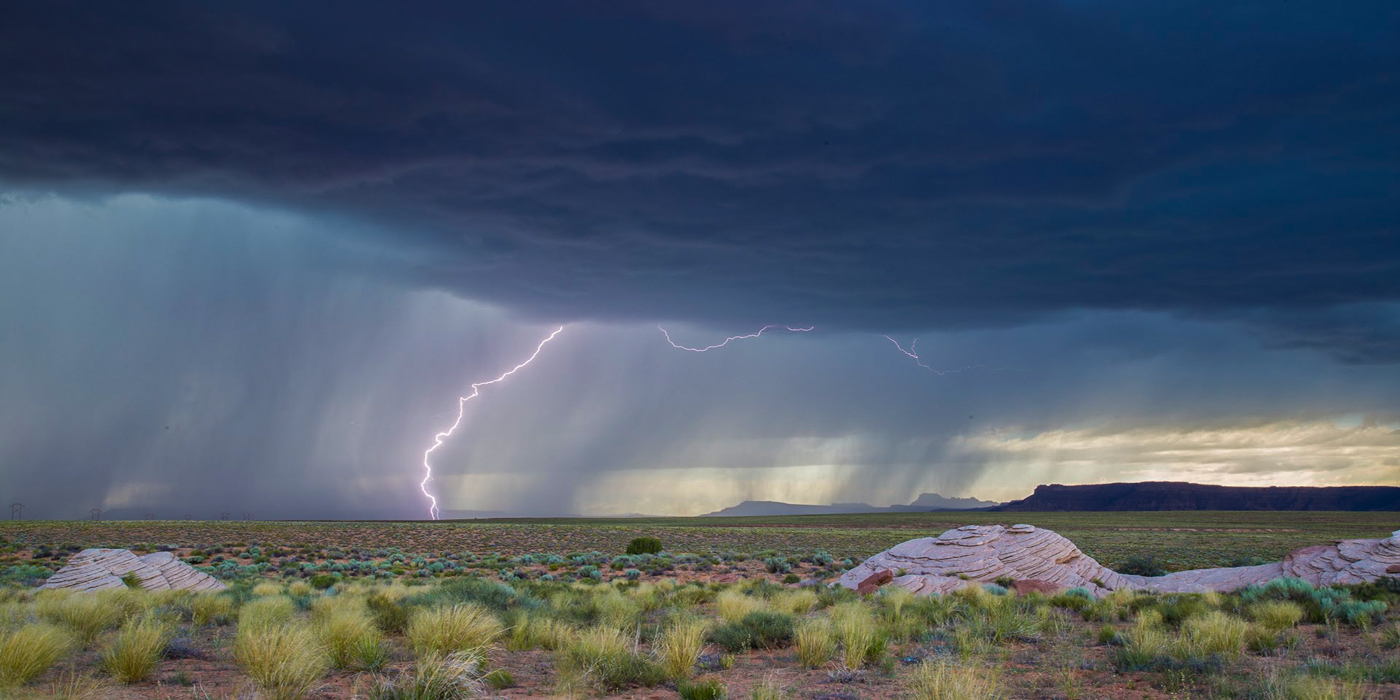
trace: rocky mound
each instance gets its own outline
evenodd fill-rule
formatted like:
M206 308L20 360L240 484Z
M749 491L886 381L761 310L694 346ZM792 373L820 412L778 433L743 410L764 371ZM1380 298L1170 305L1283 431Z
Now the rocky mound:
M1120 589L1172 592L1230 591L1282 577L1296 577L1317 585L1361 583L1400 573L1400 530L1387 539L1345 541L1295 550L1281 562L1256 566L1190 570L1157 577L1122 575L1103 566L1056 532L1031 526L969 525L944 532L940 537L909 540L876 555L844 574L837 582L849 588L866 591L886 581L921 594L946 593L968 585L992 582L1002 578L1031 582L1019 587L1044 592L1081 586L1099 596Z
M225 584L183 562L169 552L159 552L138 556L126 549L87 549L72 557L66 565L47 580L41 588L86 591L125 588L122 577L128 574L135 574L142 588L153 591L168 590L216 591L227 589Z

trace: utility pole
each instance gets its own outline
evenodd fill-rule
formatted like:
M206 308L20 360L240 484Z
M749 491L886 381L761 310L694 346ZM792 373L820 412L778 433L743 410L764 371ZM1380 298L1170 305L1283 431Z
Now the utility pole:
M102 512L100 509L94 508L90 510L90 521L99 521Z
M227 512L221 512L220 515L220 520L223 521L227 521L229 518L229 513Z
M12 519L18 520L22 520L22 513L24 506L24 504L16 502L11 504L12 516L11 514Z

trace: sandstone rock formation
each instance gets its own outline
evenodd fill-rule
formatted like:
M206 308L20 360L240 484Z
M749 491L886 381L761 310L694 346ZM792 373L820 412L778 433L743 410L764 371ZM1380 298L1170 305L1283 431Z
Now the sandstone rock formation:
M842 575L837 583L855 590L887 571L894 575L891 583L921 594L946 593L970 585L992 582L1004 577L1016 580L1036 580L1039 587L1084 587L1099 597L1113 590L1130 589L1164 592L1230 591L1282 577L1296 577L1317 585L1361 583L1400 572L1400 530L1387 539L1345 541L1295 550L1281 562L1255 566L1191 570L1155 577L1124 575L1108 569L1078 549L1072 542L1052 531L1029 526L969 525L944 532L941 536L907 541L876 555Z
M135 574L142 588L153 591L168 590L216 591L227 589L225 584L183 562L169 552L156 552L139 557L130 551L123 549L87 549L72 557L66 565L47 580L41 588L86 591L125 588L122 577L130 573Z

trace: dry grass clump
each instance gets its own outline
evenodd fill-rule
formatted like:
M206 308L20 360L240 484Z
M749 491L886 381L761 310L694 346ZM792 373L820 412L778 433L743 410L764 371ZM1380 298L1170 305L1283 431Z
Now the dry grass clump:
M481 696L485 689L482 671L482 657L477 651L464 651L445 656L431 655L418 660L411 670L401 671L392 677L381 677L371 689L368 695L369 700L454 700Z
M32 623L8 630L0 630L0 688L9 687L25 684L41 675L73 649L75 643L73 637L64 629L56 625L47 623Z
M799 663L806 668L816 669L825 666L835 654L836 646L836 638L832 630L831 622L823 617L803 621L797 625L794 637L796 653Z
M998 675L990 669L973 666L957 666L945 661L925 661L919 665L910 678L908 686L913 697L923 700L993 700L1004 696L1000 687Z
M768 607L762 599L747 595L737 590L730 589L719 594L716 599L716 607L719 615L723 621L729 623L738 622L750 613L764 611Z
M233 621L237 606L235 600L230 596L219 594L202 593L194 596L190 602L191 618L195 625L226 625Z
M754 686L751 691L749 696L750 700L786 700L789 696L788 692L780 685L771 679L765 679L764 681Z
M121 682L129 684L145 680L158 665L171 635L171 629L153 616L145 615L127 622L102 652L101 661L103 668Z
M411 617L405 635L414 652L421 657L434 654L445 655L460 651L481 650L488 646L504 633L504 627L489 609L476 604L467 603L438 607L420 611Z
M673 623L653 646L654 654L670 679L687 679L691 676L697 660L704 647L709 625L705 620L689 619Z
M39 617L62 626L68 630L83 648L91 645L101 633L119 626L123 618L123 608L110 604L110 599L101 596L63 592L48 592L37 599L35 611Z
M257 625L246 628L240 627L234 643L233 657L253 681L271 700L297 700L308 694L327 670L330 660L310 629L303 625L285 624L281 625Z

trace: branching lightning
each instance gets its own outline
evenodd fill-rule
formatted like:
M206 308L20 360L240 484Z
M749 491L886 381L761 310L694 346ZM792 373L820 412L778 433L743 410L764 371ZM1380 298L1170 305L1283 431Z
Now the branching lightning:
M770 324L751 334L731 336L719 343L700 348L681 345L673 341L665 328L658 325L658 329L662 332L667 342L674 348L691 352L705 352L726 346L732 341L757 338L767 331L781 329L787 332L811 332L815 327L792 327L775 324Z
M955 369L945 370L937 370L924 363L921 358L916 349L917 339L914 339L908 349L904 348L898 341L886 334L884 337L896 346L899 351L915 361L918 366L937 375L942 376L949 374L954 374L975 369L993 370L994 369L980 364L967 366Z
M429 492L427 485L432 479L432 470L429 456L449 438L459 426L463 418L466 403L479 395L481 387L501 382L535 360L545 345L555 338L565 327L560 326L538 344L533 353L524 361L497 377L488 381L473 383L469 394L459 397L459 410L455 420L447 430L436 434L433 445L424 452L423 464L426 474L420 485L422 492L430 501L430 515L433 520L437 520L440 514L435 496Z

